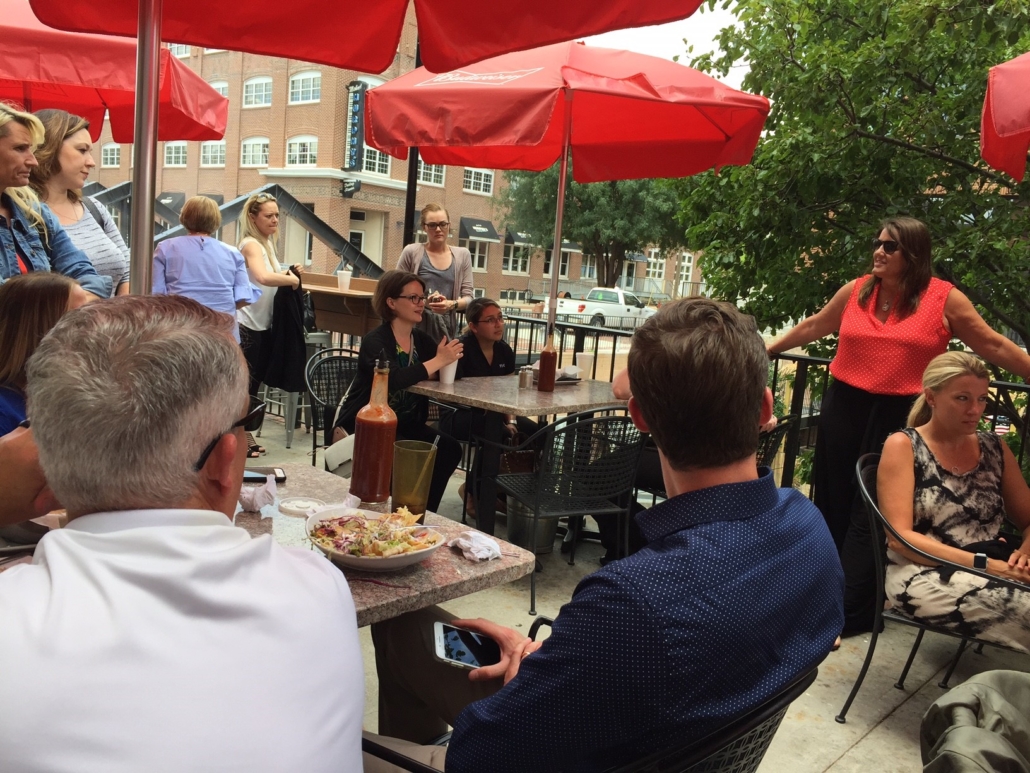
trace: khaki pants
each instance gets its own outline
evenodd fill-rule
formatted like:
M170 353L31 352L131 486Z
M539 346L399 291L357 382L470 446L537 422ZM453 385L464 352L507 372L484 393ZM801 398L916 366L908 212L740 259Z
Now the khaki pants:
M424 746L445 733L468 704L494 694L503 685L500 679L484 682L471 682L468 677L469 671L442 663L435 658L433 626L436 621L449 622L456 618L439 607L431 607L371 625L379 684L379 736L367 735L373 740L442 770L446 747ZM369 773L398 770L393 766L365 755L365 770Z

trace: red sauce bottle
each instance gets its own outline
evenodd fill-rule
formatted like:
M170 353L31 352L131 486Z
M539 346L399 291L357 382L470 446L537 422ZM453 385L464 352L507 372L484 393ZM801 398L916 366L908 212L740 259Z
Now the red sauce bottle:
M350 491L364 503L384 503L389 498L396 436L397 416L388 403L389 362L382 353L376 368L369 403L357 412L355 424L355 440Z
M547 392L553 392L555 383L557 359L557 354L553 342L553 331L549 331L547 343L541 352L539 366L539 375L537 387L538 391Z

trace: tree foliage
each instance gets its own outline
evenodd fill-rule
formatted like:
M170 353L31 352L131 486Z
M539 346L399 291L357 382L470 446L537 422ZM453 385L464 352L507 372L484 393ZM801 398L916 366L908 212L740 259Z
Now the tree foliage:
M572 182L570 170L563 221L563 240L579 243L585 255L596 256L599 285L612 287L620 277L627 253L638 252L650 245L668 248L685 246L684 230L675 219L679 204L675 191L656 180L631 180L582 184ZM557 164L544 172L505 172L508 184L500 199L505 224L513 230L531 233L535 244L545 249L553 247L559 169Z
M996 328L1009 326L1030 342L1030 293L1026 292L1030 241L1027 237L1028 184L1019 185L979 160L979 132L988 68L1030 49L1030 6L1023 0L733 0L739 26L721 31L720 51L694 59L694 67L724 74L745 59L751 66L742 88L768 97L773 103L765 134L750 166L728 168L674 183L691 247L704 250L704 276L719 296L738 299L766 325L779 326L818 310L842 284L869 270L871 242L884 218L907 214L927 222L933 236L935 269L978 303Z

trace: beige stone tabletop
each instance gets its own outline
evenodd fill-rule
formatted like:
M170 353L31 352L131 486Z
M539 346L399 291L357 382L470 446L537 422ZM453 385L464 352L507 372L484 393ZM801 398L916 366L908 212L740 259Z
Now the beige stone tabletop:
M625 405L626 401L615 398L610 382L587 379L572 383L557 382L553 392L540 392L535 388L519 389L517 375L460 379L448 386L435 381L422 381L407 389L411 392L430 397L445 403L457 404L525 417L573 413L614 405Z
M533 571L535 560L531 552L498 539L502 554L501 559L477 562L469 561L455 548L443 546L421 563L391 573L368 573L349 569L342 570L347 578L357 610L358 625L363 626L519 579ZM280 499L293 496L319 499L329 504L342 502L349 489L349 480L303 464L283 464L288 481L278 486ZM255 536L271 534L276 541L287 546L311 548L305 529L305 518L276 513L270 518L261 518L258 513L239 512L235 523ZM447 541L471 527L432 513L427 513L426 523L441 531Z

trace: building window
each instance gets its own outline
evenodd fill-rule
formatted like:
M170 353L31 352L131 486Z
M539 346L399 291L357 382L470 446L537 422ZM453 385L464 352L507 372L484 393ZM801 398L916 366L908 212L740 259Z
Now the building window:
M596 265L596 256L584 254L582 258L580 277L587 279L595 279L597 274Z
M531 251L531 247L524 245L506 244L504 248L504 254L502 262L502 273L509 273L528 274Z
M101 168L115 168L120 167L121 151L120 145L116 143L108 143L102 146L101 155Z
M508 290L501 290L499 294L500 300L515 301L526 301L528 293L524 290L520 291L510 289Z
M482 169L465 168L463 182L463 190L467 192L479 193L492 196L494 176L493 171Z
M440 186L444 185L444 173L445 167L442 165L424 164L420 157L418 161L418 174L417 176L418 182L427 184Z
M224 167L226 162L226 144L224 140L218 141L206 141L201 143L201 158L200 163L201 167Z
M321 83L321 72L311 71L298 74L291 77L289 83L289 104L316 103L320 101Z
M210 87L222 96L228 98L229 94L229 84L225 81L217 81L209 83Z
M287 145L286 166L315 166L317 162L318 138L311 136L301 136L288 140Z
M169 43L168 48L173 56L181 58L190 56L190 45Z
M110 216L116 228L120 231L122 223L122 212L120 208L116 207L112 207L105 205L105 208Z
M473 298L481 298L485 297L485 289L481 288L473 288Z
M568 278L569 274L569 268L571 257L571 252L567 250L562 250L561 255L559 269L559 276L563 278ZM550 276L551 270L551 260L552 250L545 250L543 276Z
M352 228L348 240L352 246L354 246L359 252L363 252L364 235L364 231L360 230L356 230Z
M204 53L209 54L220 53L226 51L226 49L216 48L204 48Z
M257 107L270 106L272 102L272 78L263 76L252 78L244 82L243 101L243 107Z
M652 279L663 282L665 274L665 260L661 253L661 249L653 248L649 250L645 273L646 279Z
M241 166L250 167L267 167L269 159L269 142L268 138L259 137L245 140L242 144L241 161Z
M692 253L684 252L681 257L679 272L679 295L684 296L693 295L692 283L693 265L694 257Z
M362 171L367 173L385 176L389 176L390 172L390 158L388 155L366 145L364 145Z
M184 141L176 141L174 142L166 142L164 150L164 167L185 167L187 163L187 143Z
M417 244L428 244L428 234L424 230L420 230L416 232L415 238Z
M470 252L473 271L486 271L487 265L488 243L481 241L463 239L459 241L459 246L467 248Z

